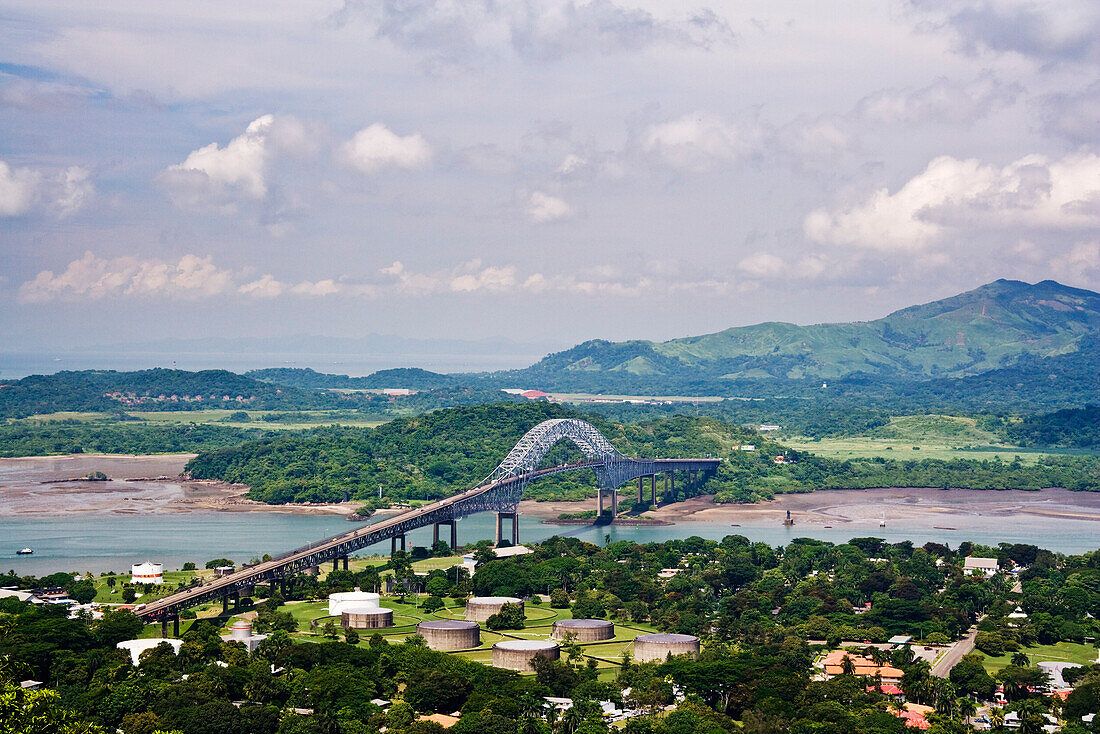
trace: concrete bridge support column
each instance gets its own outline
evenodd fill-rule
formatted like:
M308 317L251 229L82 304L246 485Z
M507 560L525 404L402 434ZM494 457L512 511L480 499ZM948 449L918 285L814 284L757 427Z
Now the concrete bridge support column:
M173 637L179 638L180 634L180 618L178 614L172 616L173 628Z
M232 595L233 601L233 609L234 613L240 612L240 596L237 592Z
M608 489L600 488L597 490L598 502L598 518L604 515L604 506L603 499L606 493L610 498L610 507L612 519L618 515L617 497L617 489Z
M436 522L433 527L433 546L440 541L440 526L449 526L450 532L450 538L449 543L452 550L457 548L457 522L454 520Z
M638 499L639 511L644 501L644 477L640 476L638 478Z
M168 617L164 616L161 620L161 635L162 639L168 638Z
M222 614L228 613L229 607L229 594L223 594L222 599Z
M656 474L652 474L650 478L651 482L651 500L650 505L652 506L657 504L657 485Z
M391 556L396 553L397 550L404 550L406 540L404 534L401 534L391 537Z
M496 526L496 544L499 545L503 537L503 520L508 517L511 521L511 543L514 546L519 544L519 531L518 512L498 512Z

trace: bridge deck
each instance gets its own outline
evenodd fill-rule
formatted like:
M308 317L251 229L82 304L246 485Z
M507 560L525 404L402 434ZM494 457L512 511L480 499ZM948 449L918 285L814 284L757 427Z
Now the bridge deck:
M516 486L521 489L531 480L554 473L602 466L602 461L586 461L578 463L542 469L482 485L455 495L354 530L327 538L196 587L184 590L155 601L135 610L136 615L146 619L153 619L232 594L241 589L292 575L303 569L337 558L346 557L348 553L402 534L416 528L464 516L488 509L480 499ZM641 477L676 470L712 471L720 464L720 459L628 459Z

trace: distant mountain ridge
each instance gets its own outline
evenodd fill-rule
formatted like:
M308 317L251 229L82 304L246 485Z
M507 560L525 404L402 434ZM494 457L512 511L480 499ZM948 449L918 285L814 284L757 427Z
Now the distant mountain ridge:
M1026 355L1043 358L1075 352L1083 338L1100 336L1100 294L1047 280L1034 284L1002 279L949 298L905 308L874 321L801 326L789 323L771 322L663 342L591 340L549 356L519 374L543 380L543 386L579 385L585 378L620 376L642 378L735 382L765 380L836 379L856 375L921 379L969 376L1007 367Z

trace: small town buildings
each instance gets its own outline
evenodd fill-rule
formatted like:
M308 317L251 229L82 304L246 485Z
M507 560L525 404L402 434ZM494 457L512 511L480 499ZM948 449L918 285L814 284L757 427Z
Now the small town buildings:
M829 652L820 663L823 668L827 678L835 677L844 673L844 659L849 658L853 667L853 674L859 676L880 677L883 684L899 684L904 673L899 669L887 664L879 665L870 659L843 649Z
M964 565L964 573L970 575L977 572L984 574L987 578L992 576L999 571L998 559L994 558L986 558L972 556L965 558Z

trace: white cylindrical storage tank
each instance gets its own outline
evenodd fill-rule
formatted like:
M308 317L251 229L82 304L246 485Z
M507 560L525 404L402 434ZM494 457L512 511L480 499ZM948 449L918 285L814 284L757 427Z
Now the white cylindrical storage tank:
M591 619L566 619L553 622L551 638L557 640L564 640L569 633L575 635L576 643L592 642L612 639L615 635L613 623L609 620Z
M484 622L492 615L498 613L505 604L510 603L523 605L522 599L511 597L473 597L468 600L466 606L466 620L473 622Z
M163 564L148 561L138 564L133 564L131 574L132 578L130 583L139 584L163 584Z
M560 659L560 647L556 642L536 640L516 640L508 639L495 643L492 649L492 666L522 672L532 672L531 659L537 656L553 660Z
M424 638L429 648L440 651L461 650L476 648L481 644L479 625L473 622L456 620L431 620L422 622L417 625L417 633Z
M640 635L634 641L634 659L638 662L664 661L669 655L673 656L688 655L696 657L700 650L700 642L698 637L690 635L665 633Z
M162 638L145 638L122 641L116 644L116 648L128 651L131 657L133 665L138 665L140 661L140 655L145 651L156 648L160 643L166 643L171 646L174 652L178 654L184 640L171 638L166 639Z
M252 636L252 623L248 620L237 619L231 625L229 629L229 636L232 641L239 641L247 644Z
M380 595L376 593L360 591L358 588L351 592L340 592L329 594L329 616L339 616L347 608L356 608L379 607Z
M343 609L341 613L341 625L347 629L379 629L393 626L393 610L377 607L351 607Z

